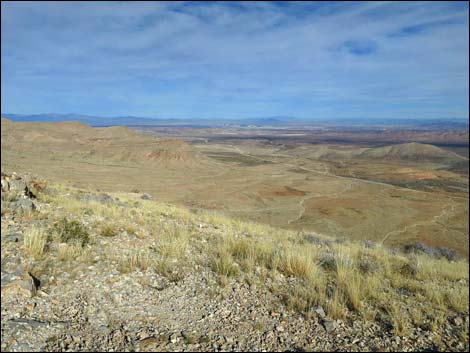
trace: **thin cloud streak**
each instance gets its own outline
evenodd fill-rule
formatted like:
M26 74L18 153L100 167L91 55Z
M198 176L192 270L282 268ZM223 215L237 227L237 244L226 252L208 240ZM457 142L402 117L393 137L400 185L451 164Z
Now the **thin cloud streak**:
M191 118L204 117L237 118L256 115L264 116L285 115L309 118L362 117L367 118L425 118L468 117L468 5L443 2L416 2L406 3L384 2L271 3L215 2L194 3L102 2L48 3L2 2L2 113L72 112L100 115L136 115L171 118Z

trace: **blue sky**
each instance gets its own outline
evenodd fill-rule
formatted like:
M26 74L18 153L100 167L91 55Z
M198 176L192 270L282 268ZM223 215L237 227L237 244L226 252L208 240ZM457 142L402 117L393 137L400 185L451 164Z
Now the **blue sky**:
M50 112L113 116L129 115L168 118L235 118L281 116L318 119L351 118L469 118L469 10L467 2L246 2L36 2L1 2L1 113L28 114Z

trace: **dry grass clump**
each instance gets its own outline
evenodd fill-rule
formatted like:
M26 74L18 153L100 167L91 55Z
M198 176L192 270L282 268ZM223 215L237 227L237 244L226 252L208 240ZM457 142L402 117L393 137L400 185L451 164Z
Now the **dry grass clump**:
M170 225L162 225L154 236L156 237L154 244L154 248L159 256L164 259L173 260L179 260L185 257L189 242L189 234L186 229L175 224Z
M314 263L311 255L306 251L297 252L293 249L290 249L286 251L278 252L275 256L275 260L276 266L271 266L285 275L294 277L302 279L308 279L315 278L318 274L318 266Z
M426 255L420 254L413 257L418 269L417 274L417 278L424 281L436 279L451 281L457 281L463 279L467 281L469 280L469 263L463 260L451 262L444 258L436 259Z
M460 312L468 311L469 303L469 290L468 286L462 286L464 285L456 287L452 287L446 290L444 295L448 307L455 311Z
M44 253L48 238L47 232L42 228L32 227L27 229L24 233L24 246L26 251L32 256L36 259L41 259Z
M140 250L130 250L120 256L118 264L118 270L122 273L129 273L133 272L138 269L145 271L153 264L153 259L151 255L148 251Z
M409 331L409 325L410 321L409 319L409 315L405 308L402 308L399 302L391 301L386 307L386 311L388 315L391 325L392 325L394 334L398 336L402 336L406 335Z
M164 225L160 223L154 232L153 236L157 238L154 241L152 248L154 252L155 260L153 265L156 272L166 277L171 281L176 282L180 280L184 277L184 268L186 264L186 258L189 245L189 241L190 233L183 227L181 227L176 224Z
M223 277L231 277L235 276L239 274L239 267L234 260L231 253L227 249L224 245L219 245L213 252L210 259L210 264L213 271L219 275Z
M343 319L345 318L347 314L347 310L346 306L344 302L345 302L342 291L338 290L338 288L336 288L333 294L330 299L327 300L326 305L326 311L328 315L335 319Z
M90 260L91 252L89 248L84 248L80 242L74 242L70 243L63 243L59 244L58 251L58 261L74 261L89 262Z
M311 276L298 282L297 283L294 288L285 295L284 299L287 303L289 307L293 308L301 312L307 313L318 306L327 307L327 278L319 269L316 276Z
M107 224L103 226L100 231L100 234L105 237L113 237L118 235L119 231L118 227L117 227L113 225Z

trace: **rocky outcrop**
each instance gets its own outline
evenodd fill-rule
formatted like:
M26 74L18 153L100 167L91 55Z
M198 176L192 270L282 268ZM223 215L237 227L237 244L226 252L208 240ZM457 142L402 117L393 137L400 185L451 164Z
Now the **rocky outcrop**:
M41 182L34 178L28 175L24 176L20 176L15 173L8 175L2 173L1 180L1 204L2 214L10 212L15 213L25 213L33 211L38 207L35 201L37 193L41 190L45 188L45 183Z

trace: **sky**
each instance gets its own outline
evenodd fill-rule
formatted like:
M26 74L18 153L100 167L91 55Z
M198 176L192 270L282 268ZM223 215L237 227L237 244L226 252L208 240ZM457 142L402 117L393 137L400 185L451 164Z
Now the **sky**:
M1 112L21 114L48 113L74 113L101 116L132 116L191 119L204 118L232 119L254 117L286 116L307 119L469 118L469 6L467 2L120 2L17 2L1 1Z

